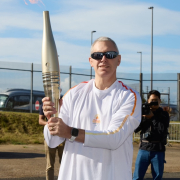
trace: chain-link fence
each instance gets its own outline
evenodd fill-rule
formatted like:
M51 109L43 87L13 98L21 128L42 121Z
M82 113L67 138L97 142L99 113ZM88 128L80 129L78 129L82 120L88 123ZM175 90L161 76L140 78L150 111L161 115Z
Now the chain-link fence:
M1 84L0 89L0 93L4 92L8 89L21 89L36 90L43 91L42 75L41 68L41 64L24 63L10 62L4 62L0 61L0 82ZM179 102L178 77L176 73L162 73L160 74L153 74L153 89L159 90L162 95L161 98L163 104L173 107L175 114L177 114L179 108L177 107ZM62 94L64 94L72 87L80 83L81 82L90 80L91 76L91 69L86 69L74 68L67 66L60 66L60 78L61 82ZM149 74L127 73L117 72L117 79L127 85L134 89L140 93L140 95L142 91L142 96L143 100L146 100L148 91L150 91L151 75ZM172 120L178 120L178 116L174 115ZM92 76L94 79L94 71L92 71Z
M169 143L170 142L180 142L180 123L171 123L169 124L168 133L169 133L167 137ZM134 133L133 137L134 141L139 140L140 140L140 132L136 133Z

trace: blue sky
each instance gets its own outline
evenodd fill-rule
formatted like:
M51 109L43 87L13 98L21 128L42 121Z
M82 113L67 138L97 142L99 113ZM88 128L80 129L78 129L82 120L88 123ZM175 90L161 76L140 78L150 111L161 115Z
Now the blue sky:
M147 8L153 5L154 25L154 45L153 68L153 73L179 73L180 61L180 0L174 0L110 0L60 0L0 0L0 61L19 62L23 62L41 64L41 51L43 27L43 11L48 10L50 13L51 24L59 56L60 65L70 66L77 68L90 68L88 60L90 51L91 37L91 31L96 30L97 32L93 34L93 39L103 36L110 37L117 42L122 59L121 65L118 68L118 72L133 73L140 73L140 55L136 51L142 51L142 58L143 62L142 69L142 73L150 73L151 69L151 19L152 11ZM33 4L31 2L39 2Z

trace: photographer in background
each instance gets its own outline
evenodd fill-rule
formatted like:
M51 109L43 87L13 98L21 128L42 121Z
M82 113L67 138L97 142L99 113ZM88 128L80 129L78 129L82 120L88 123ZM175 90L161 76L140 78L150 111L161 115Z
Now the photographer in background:
M148 102L150 110L148 114L146 115L142 115L142 120L138 128L136 130L135 128L135 133L141 131L140 134L140 145L135 165L135 169L133 177L133 180L143 180L145 174L149 165L150 164L151 164L151 168L152 174L154 180L161 180L163 175L165 159L165 146L167 141L167 137L169 124L169 115L167 111L163 111L163 110L160 106L161 99L160 98L160 94L157 90L153 90L148 93ZM155 105L150 105L154 103Z

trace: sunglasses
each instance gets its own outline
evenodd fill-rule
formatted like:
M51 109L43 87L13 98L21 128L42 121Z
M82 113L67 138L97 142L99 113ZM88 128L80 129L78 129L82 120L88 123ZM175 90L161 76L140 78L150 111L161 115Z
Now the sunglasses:
M91 58L95 59L96 60L101 60L103 57L104 56L108 59L113 59L117 57L118 53L114 51L110 51L106 52L102 53L104 52L93 52L95 53L91 54Z

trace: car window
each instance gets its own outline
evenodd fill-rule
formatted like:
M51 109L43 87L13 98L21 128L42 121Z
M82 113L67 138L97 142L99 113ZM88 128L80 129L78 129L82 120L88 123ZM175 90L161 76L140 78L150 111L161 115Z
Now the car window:
M8 98L8 96L6 95L0 95L0 108L5 106L5 103Z
M19 106L28 105L30 101L30 96L26 95L21 95L17 96L14 96L14 106L17 106L15 107Z
M14 97L10 97L7 103L6 108L10 109L8 108L12 109L14 106Z

